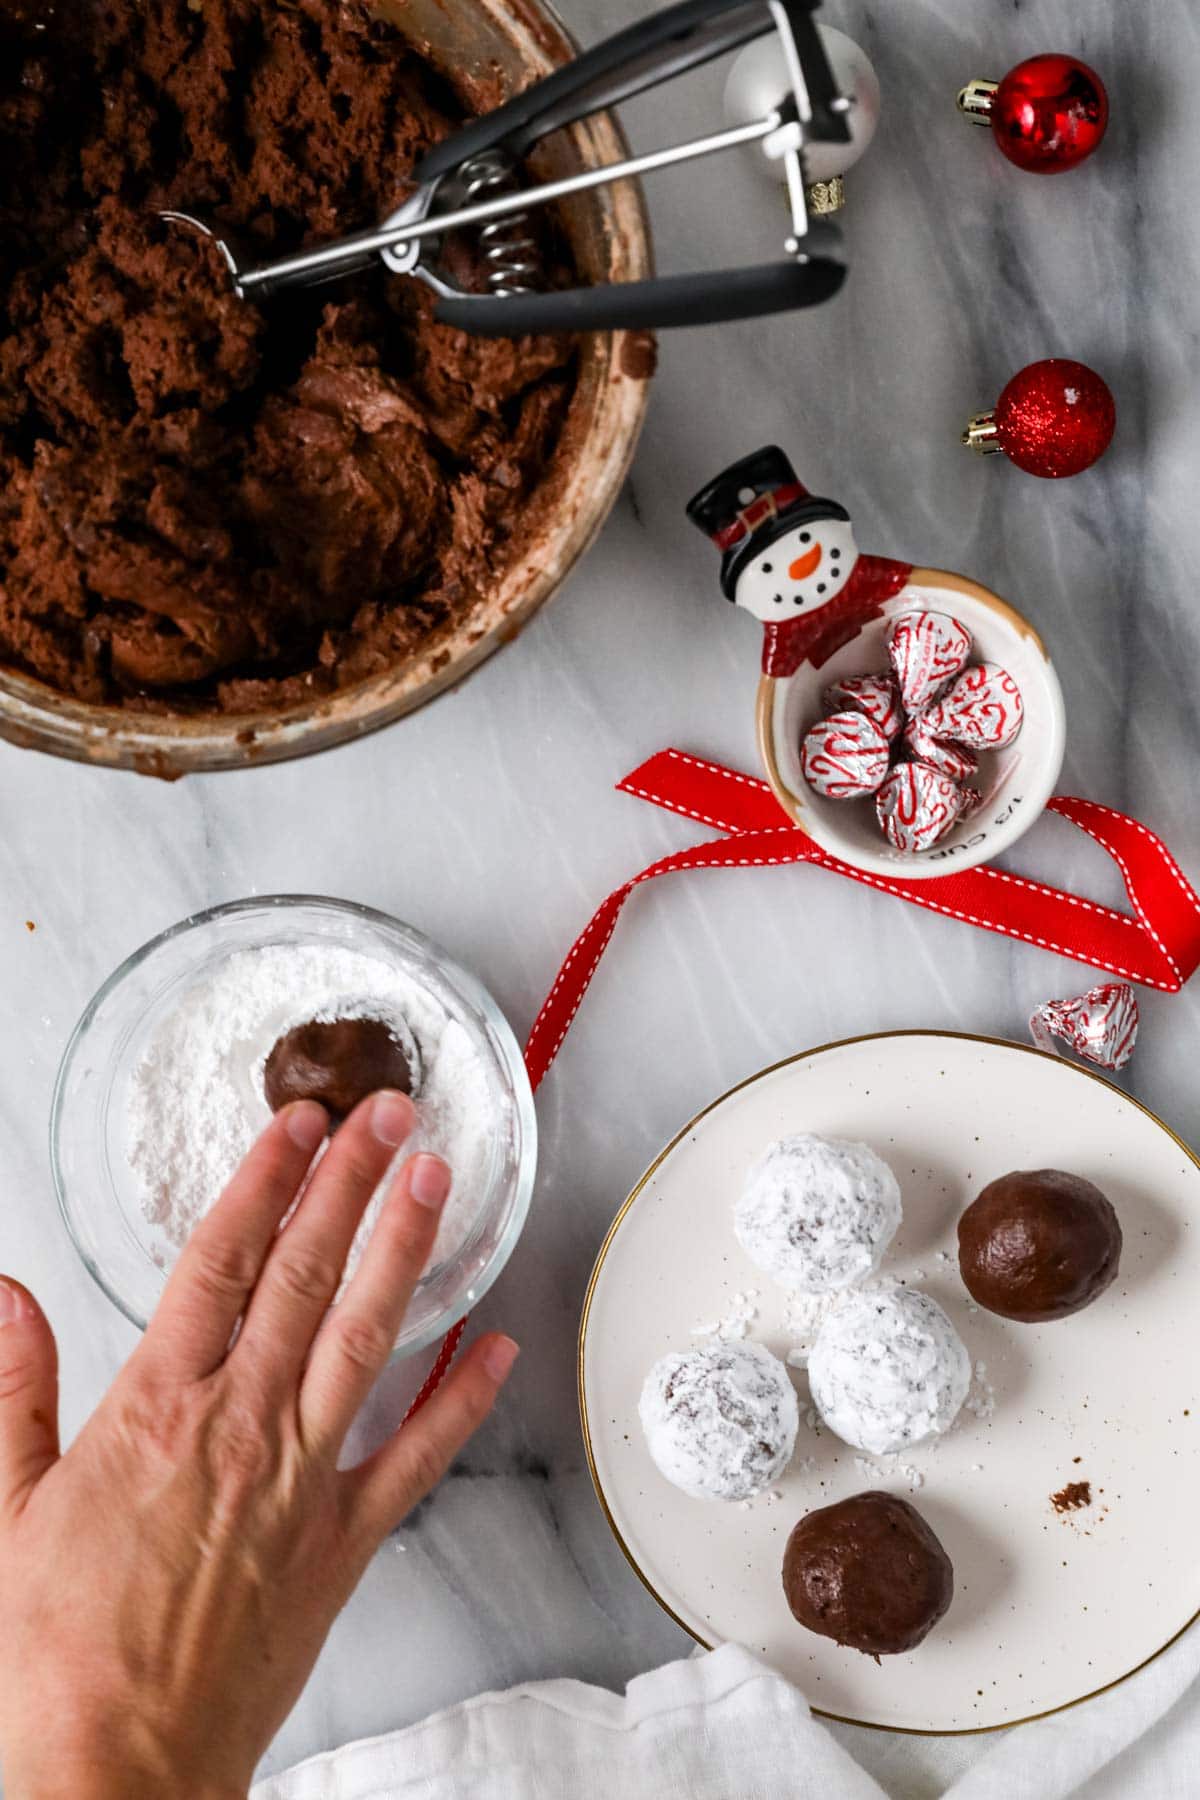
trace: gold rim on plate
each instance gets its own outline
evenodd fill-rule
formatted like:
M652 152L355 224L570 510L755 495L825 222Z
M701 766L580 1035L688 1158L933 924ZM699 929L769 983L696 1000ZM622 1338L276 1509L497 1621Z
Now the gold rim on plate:
M584 1364L588 1323L594 1294L610 1248L623 1221L660 1166L697 1125L736 1093L781 1069L825 1053L863 1043L912 1038L923 1038L992 1045L1046 1060L1085 1079L1100 1083L1150 1119L1200 1170L1200 1156L1148 1106L1109 1083L1104 1076L1029 1045L989 1035L929 1029L918 1029L860 1034L823 1044L778 1061L739 1081L695 1114L672 1138L643 1173L613 1219L602 1242L585 1291L578 1337L577 1382L581 1427L587 1463L595 1494L612 1534L630 1567L661 1609L701 1647L711 1651L715 1646L692 1629L662 1597L643 1571L612 1516L597 1470L589 1424L584 1378ZM811 1705L812 1714L827 1720L900 1735L950 1737L982 1735L1027 1724L1067 1711L1119 1686L1161 1656L1200 1619L1200 1607L1164 1643L1123 1674L1071 1700L1019 1718L981 1726L959 1727L942 1731L921 1727L904 1727L836 1713Z

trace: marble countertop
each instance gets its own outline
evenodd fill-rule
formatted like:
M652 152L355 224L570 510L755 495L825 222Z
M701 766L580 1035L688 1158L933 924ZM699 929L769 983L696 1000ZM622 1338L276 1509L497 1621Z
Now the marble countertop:
M309 762L165 785L0 747L3 1047L0 1265L35 1288L60 1333L66 1429L80 1425L134 1339L79 1264L54 1209L45 1142L51 1083L69 1029L94 988L135 945L190 911L247 894L297 890L345 895L410 919L478 971L523 1034L565 951L604 893L695 831L612 790L649 751L673 743L756 770L752 717L759 630L718 598L715 556L681 513L689 493L735 455L775 439L809 485L849 504L863 548L964 571L1013 599L1042 629L1064 682L1069 725L1063 789L1127 808L1162 832L1191 876L1200 875L1196 699L1200 441L1188 409L1200 240L1188 177L1200 163L1200 126L1171 34L1191 31L1185 0L1164 0L1134 21L1095 0L876 6L850 0L824 10L866 47L884 83L884 121L872 152L850 178L851 277L840 300L814 313L665 337L640 454L603 536L552 608L460 690L383 734ZM691 1113L761 1065L840 1035L916 1025L1022 1037L1032 1004L1087 985L1086 970L802 867L689 874L636 895L538 1102L543 1156L529 1228L479 1319L518 1335L526 1351L498 1413L441 1489L372 1564L270 1757L274 1767L345 1739L390 1728L481 1690L557 1674L612 1685L691 1648L630 1572L592 1496L575 1409L575 1335L582 1293L607 1222L648 1161ZM1060 181L1019 175L953 109L960 83L1050 47L1081 51L1110 81L1114 119L1100 156ZM959 449L958 429L1022 364L1048 354L1077 355L1107 375L1121 409L1117 443L1097 469L1067 484L1041 483ZM658 178L649 193L662 270L776 254L782 213L749 159ZM1186 1137L1199 1136L1200 989L1147 997L1129 1087ZM1108 860L1063 822L1044 818L1008 862L1107 901L1123 898ZM631 107L626 120L638 147L703 130L716 117L722 76L711 69ZM936 1791L939 1745L843 1734L896 1793ZM568 22L587 43L645 10L632 0L570 0Z

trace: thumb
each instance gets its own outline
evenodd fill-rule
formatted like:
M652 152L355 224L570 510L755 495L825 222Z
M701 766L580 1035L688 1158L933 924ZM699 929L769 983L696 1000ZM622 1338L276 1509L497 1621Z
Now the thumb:
M36 1300L22 1285L8 1278L0 1277L0 1510L19 1510L35 1484L59 1455L57 1415L58 1392L56 1344L50 1327Z

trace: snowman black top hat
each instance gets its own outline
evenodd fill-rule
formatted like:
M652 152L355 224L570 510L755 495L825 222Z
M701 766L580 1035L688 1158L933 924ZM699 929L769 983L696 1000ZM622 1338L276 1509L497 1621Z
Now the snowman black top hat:
M735 462L707 483L687 504L687 516L722 552L720 583L727 599L734 600L737 578L748 561L800 523L823 519L849 520L849 514L839 503L812 495L801 485L785 452L771 444Z

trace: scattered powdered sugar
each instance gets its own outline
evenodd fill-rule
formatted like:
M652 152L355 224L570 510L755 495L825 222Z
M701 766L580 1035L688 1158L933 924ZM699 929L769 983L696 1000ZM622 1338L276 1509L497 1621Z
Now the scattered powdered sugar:
M745 1339L751 1326L758 1316L759 1309L757 1303L760 1292L756 1289L748 1289L734 1294L728 1311L723 1317L693 1327L691 1336L718 1338L721 1342Z
M459 1247L475 1220L489 1180L502 1103L490 1070L465 1023L451 1014L439 998L395 962L335 943L317 941L273 944L236 951L198 976L154 1029L131 1076L127 1107L128 1157L144 1214L178 1249L215 1200L270 1115L262 1085L265 1060L278 1037L302 1022L368 1017L390 1024L401 1043L414 1038L419 1058L418 1129L399 1156L425 1148L445 1157L454 1179L439 1229L433 1259L441 1262ZM356 1264L387 1192L384 1180L366 1212L348 1259L348 1271Z
M718 1343L661 1357L648 1372L639 1401L639 1415L650 1454L662 1475L693 1497L747 1502L780 1477L793 1452L798 1424L797 1399L784 1365L763 1346L752 1343Z
M856 1471L864 1480L879 1481L902 1481L912 1493L918 1491L924 1486L925 1476L921 1469L912 1464L892 1461L886 1463L875 1461L864 1456L856 1456L853 1461Z
M812 1349L823 1324L838 1308L862 1294L886 1285L881 1282L867 1282L853 1289L841 1289L825 1294L811 1294L796 1290L786 1290L784 1300L784 1330L793 1340L786 1356L787 1365L797 1369L807 1369Z
M964 1402L964 1408L982 1422L988 1422L995 1412L996 1400L994 1388L987 1377L986 1363L976 1362L970 1390Z

